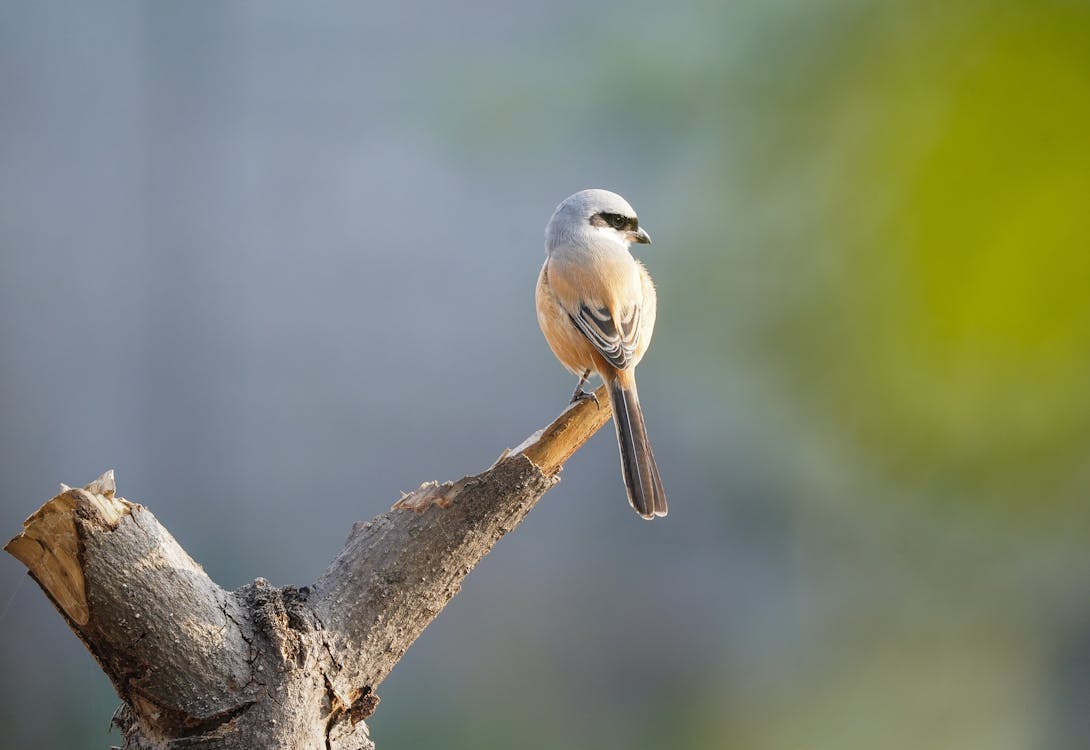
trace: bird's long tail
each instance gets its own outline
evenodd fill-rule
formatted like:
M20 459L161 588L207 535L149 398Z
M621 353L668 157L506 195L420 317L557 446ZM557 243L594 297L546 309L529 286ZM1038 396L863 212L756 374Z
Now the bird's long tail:
M609 380L609 393L619 445L623 476L630 504L644 519L667 515L667 504L659 473L648 437L633 374L630 370L622 370Z

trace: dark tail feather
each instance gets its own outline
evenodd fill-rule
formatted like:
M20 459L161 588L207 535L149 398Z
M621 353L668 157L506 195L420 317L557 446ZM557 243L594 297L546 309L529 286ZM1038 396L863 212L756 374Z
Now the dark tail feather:
M623 387L619 378L610 382L610 397L619 444L623 476L630 503L643 518L648 519L667 515L667 505L659 473L647 434L634 381Z

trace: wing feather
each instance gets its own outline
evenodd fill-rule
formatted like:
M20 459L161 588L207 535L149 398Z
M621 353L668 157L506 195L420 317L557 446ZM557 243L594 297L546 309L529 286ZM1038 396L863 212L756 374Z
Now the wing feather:
M596 307L583 304L577 313L567 312L574 324L610 364L619 369L626 369L635 363L637 346L639 341L641 313L638 305L632 305L618 317L607 307Z

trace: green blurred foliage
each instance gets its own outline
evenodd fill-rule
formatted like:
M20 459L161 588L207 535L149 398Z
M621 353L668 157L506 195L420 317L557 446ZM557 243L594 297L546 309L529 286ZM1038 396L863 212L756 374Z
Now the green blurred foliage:
M696 43L693 85L679 88L677 65L665 77L664 100L686 112L680 119L701 154L692 173L703 182L686 195L687 240L679 271L663 263L665 296L684 309L656 343L678 357L703 349L719 372L748 371L765 420L778 419L764 446L786 472L781 489L794 507L798 619L783 625L790 645L744 677L731 672L692 719L701 730L689 746L711 748L994 748L1077 747L1090 692L1086 661L1074 661L1076 709L1049 706L1055 673L1084 624L1090 526L1090 84L1090 4L1066 2L842 3L709 6L704 25L733 40L729 54Z
M732 336L718 352L737 361L739 348L764 363L761 375L779 381L778 396L809 413L827 441L840 441L856 462L907 490L958 501L1021 506L1037 519L1075 510L1085 517L1086 456L1090 450L1090 135L1090 5L1083 3L815 3L778 22L781 42L748 62L759 74L740 82L736 62L685 93L698 98L719 87L713 112L703 100L687 110L729 135L714 153L719 173L709 187L723 202L693 234L690 245L707 251L703 295L687 297L693 316L708 297L742 298L746 316L729 306ZM723 222L734 225L733 248L723 248Z

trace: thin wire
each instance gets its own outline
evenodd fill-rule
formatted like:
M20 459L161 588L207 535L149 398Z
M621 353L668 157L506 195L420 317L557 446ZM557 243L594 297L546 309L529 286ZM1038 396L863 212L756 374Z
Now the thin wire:
M23 576L8 599L2 611L0 611L0 622L3 622L17 595L21 590L26 581L29 576Z

